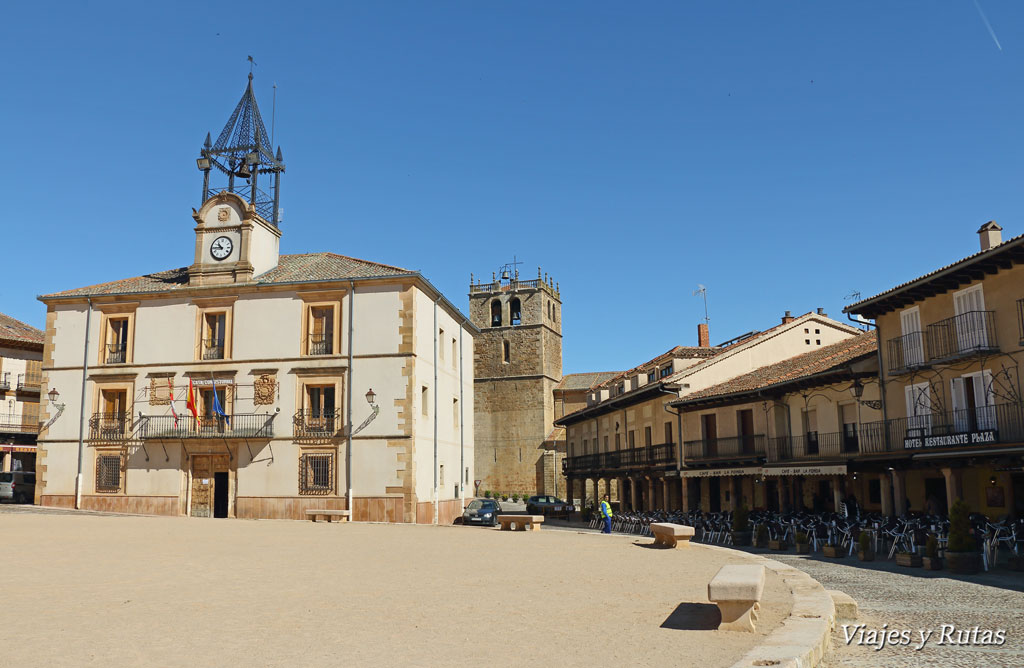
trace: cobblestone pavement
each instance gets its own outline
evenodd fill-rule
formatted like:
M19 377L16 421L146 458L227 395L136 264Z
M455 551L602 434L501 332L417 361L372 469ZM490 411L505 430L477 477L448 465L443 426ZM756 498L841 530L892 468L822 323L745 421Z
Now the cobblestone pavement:
M826 668L923 666L966 667L1024 667L1024 574L1002 568L975 576L953 576L947 572L899 567L889 561L876 561L862 567L855 556L837 560L783 553L753 550L805 571L829 589L843 590L859 603L859 616L856 622L839 621L833 637L833 648L823 664ZM842 625L865 624L864 630L909 630L909 643L875 649L866 644L858 645L856 628L848 626L847 633L854 633L853 642L846 644ZM976 627L980 628L976 638L982 641L981 630L1005 631L1005 643L1000 646L971 645L970 633ZM922 631L934 633L920 650ZM943 636L944 625L957 629ZM961 640L960 631L964 632L962 646L948 642Z

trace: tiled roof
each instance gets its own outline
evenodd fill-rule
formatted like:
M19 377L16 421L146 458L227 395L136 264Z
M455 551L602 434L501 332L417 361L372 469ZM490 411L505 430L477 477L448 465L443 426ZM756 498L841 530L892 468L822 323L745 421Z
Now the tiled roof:
M554 390L587 390L611 378L618 376L621 372L611 371L613 372L596 372L569 374L564 376L558 385L555 386Z
M544 441L549 442L563 440L565 435L565 428L555 426Z
M748 373L710 387L688 394L672 405L684 404L692 400L759 390L773 385L792 381L838 368L860 357L875 353L876 349L876 334L866 332L861 334L792 358L756 369Z
M682 346L677 346L672 349L627 371L621 372L601 382L599 386L606 386L611 385L620 380L631 377L639 373L647 371L666 361L677 358L696 359L705 359L715 356L723 349L712 347Z
M984 251L980 251L950 264L946 265L912 280L902 283L894 287L845 307L843 311L847 313L858 313L868 304L882 298L894 295L917 284L924 283L940 274L965 268L977 261L986 259L994 255L1005 252L1018 245L1024 244L1024 234L1006 240L998 245Z
M405 269L331 253L280 255L278 266L254 279L251 284L266 284L339 280L385 276L411 275L416 273ZM127 294L182 290L189 285L188 267L184 267L45 295L42 298Z
M0 340L13 341L25 343L35 343L41 345L44 343L44 332L29 325L4 314L0 312Z

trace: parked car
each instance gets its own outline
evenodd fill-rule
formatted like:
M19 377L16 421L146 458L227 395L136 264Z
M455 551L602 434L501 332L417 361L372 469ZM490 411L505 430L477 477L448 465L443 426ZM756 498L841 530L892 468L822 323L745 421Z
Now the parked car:
M553 496L532 496L527 499L526 506L526 512L529 514L539 514L547 516L560 516L567 517L575 510L572 504Z
M11 471L13 472L0 472L0 501L6 501L13 500L19 503L32 503L34 499L35 487L35 472Z
M477 525L496 526L498 522L497 515L501 512L501 508L497 501L489 499L474 499L466 508L463 514L463 524L468 525Z

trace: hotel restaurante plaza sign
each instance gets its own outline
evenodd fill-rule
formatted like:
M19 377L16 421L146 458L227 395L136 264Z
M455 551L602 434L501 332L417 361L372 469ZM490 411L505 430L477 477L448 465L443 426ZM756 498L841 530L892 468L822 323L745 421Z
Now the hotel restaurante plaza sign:
M945 447L968 446L987 444L994 444L998 442L997 431L991 430L982 430L949 435L940 435L908 438L904 438L904 449L915 449L925 447Z

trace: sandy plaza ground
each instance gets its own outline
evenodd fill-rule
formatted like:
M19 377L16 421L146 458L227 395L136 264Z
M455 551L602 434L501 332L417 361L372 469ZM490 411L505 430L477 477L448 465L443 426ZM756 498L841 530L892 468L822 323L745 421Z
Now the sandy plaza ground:
M686 551L646 547L651 539L550 530L528 533L479 528L83 515L68 513L0 513L0 539L8 568L0 608L0 627L5 665L29 666L330 665L540 665L573 666L642 665L726 666L736 661L789 613L792 600L784 583L769 570L757 634L717 631L718 609L706 599L706 584L724 562L743 563L745 557L698 546Z

